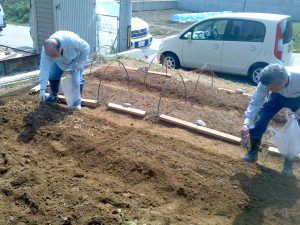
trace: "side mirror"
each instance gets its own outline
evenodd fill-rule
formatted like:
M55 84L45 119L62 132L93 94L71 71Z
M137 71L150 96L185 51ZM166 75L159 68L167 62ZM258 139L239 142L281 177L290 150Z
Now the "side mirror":
M191 34L192 36L191 32L188 32L187 35L187 39L190 40L191 40Z

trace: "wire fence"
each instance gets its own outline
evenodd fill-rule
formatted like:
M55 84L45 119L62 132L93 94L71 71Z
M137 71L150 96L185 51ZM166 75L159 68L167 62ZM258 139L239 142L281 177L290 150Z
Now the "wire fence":
M201 77L205 74L211 76L211 81L209 86L206 85L205 88L214 87L214 77L216 77L212 70L211 66L207 64L192 71L197 75L197 79L190 83L182 70L172 70L173 74L169 73L170 69L166 63L160 68L165 72L159 76L156 75L154 80L152 73L157 67L154 62L155 57L149 62L145 62L144 66L139 66L134 73L130 71L132 68L126 66L125 60L120 56L112 46L104 45L99 47L90 65L90 75L93 76L93 69L96 67L101 69L98 75L97 99L100 103L104 103L115 96L111 93L110 96L104 96L105 81L112 79L112 73L119 77L115 79L126 81L127 85L127 97L123 96L123 104L136 101L136 97L131 93L133 93L132 89L140 85L140 99L144 99L147 102L151 102L147 100L147 93L152 90L154 90L160 94L155 101L156 108L154 114L157 118L161 113L168 114L180 107L181 102L176 101L176 97L182 99L185 104L189 103L191 104L199 102L199 97L204 88L200 85ZM165 99L169 100L175 96L172 106L165 110L162 106ZM109 57L103 54L103 48L113 53ZM116 69L117 67L119 72L111 72Z

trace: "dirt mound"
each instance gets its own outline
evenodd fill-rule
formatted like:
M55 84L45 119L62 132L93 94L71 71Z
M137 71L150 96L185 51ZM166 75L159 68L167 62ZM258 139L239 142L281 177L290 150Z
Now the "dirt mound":
M299 224L300 220L299 204L300 190L298 178L285 178L279 173L282 159L263 154L263 164L269 167L244 163L240 160L241 148L220 141L208 139L189 132L159 124L155 121L139 120L107 111L104 106L94 110L84 108L80 112L69 110L64 105L50 104L39 104L35 95L21 97L7 97L0 100L0 108L1 143L0 150L0 223L7 224L164 224ZM96 91L91 88L87 89L86 96L91 95ZM300 169L296 164L296 173ZM92 79L87 83L92 86ZM113 92L115 97L117 92Z
M214 85L214 78L209 82L204 82L202 77L206 75L195 74L193 77L187 77L178 73L173 74L171 78L163 76L151 75L126 69L113 65L105 66L91 75L86 77L86 82L88 87L85 91L84 96L88 98L95 99L99 98L100 102L104 105L110 102L119 104L130 103L133 107L147 111L148 114L147 119L154 120L161 113L176 117L193 123L200 118L206 123L207 127L237 136L239 136L240 128L244 118L244 113L250 100L249 96L232 93L218 90ZM271 126L276 127L285 123L285 118L281 112L271 123ZM269 139L269 135L267 133L266 144Z

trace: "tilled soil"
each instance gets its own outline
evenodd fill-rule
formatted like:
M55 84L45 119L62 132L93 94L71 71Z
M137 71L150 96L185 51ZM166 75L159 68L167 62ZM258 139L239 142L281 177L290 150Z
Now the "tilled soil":
M218 90L214 85L213 78L211 83L201 81L204 75L195 74L195 77L187 77L176 72L171 78L165 76L153 75L124 69L122 66L111 65L104 66L102 70L94 73L92 77L87 77L88 89L84 94L88 98L97 99L99 93L100 103L105 104L111 102L119 104L130 103L133 107L147 111L148 114L146 119L156 119L157 115L165 114L185 120L193 123L200 118L206 123L207 127L237 136L239 136L240 129L243 122L245 110L251 98L248 96ZM285 122L285 120L281 113L272 120L271 126L277 127Z
M0 99L0 224L103 224L107 225L144 224L158 225L219 224L300 224L300 197L299 164L294 164L296 177L285 177L281 175L282 158L262 152L258 164L250 164L240 161L240 155L246 152L241 147L199 135L158 121L156 116L158 103L161 90L165 87L161 105L159 112L192 121L199 116L212 128L237 135L247 103L246 96L221 92L211 87L200 84L193 95L195 81L187 81L187 94L183 94L180 79L171 78L166 82L166 78L159 76L147 76L147 88L144 87L144 77L138 73L130 73L129 87L124 71L117 69L110 69L104 74L100 71L87 78L84 97L95 99L98 94L98 84L101 79L99 94L102 105L96 109L84 108L80 111L74 111L61 104L39 103L36 96L24 95L3 95ZM141 119L107 110L105 105L109 102L120 103L128 102L137 108L148 110L147 118ZM280 115L274 124L279 126L282 122Z

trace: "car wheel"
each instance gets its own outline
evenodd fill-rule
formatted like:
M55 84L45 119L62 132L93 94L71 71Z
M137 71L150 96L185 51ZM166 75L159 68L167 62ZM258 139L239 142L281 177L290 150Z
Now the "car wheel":
M175 69L180 67L179 59L178 58L175 54L171 53L164 53L163 55L164 59L163 60L163 64L167 66L169 68L175 68Z
M252 83L257 85L259 83L260 73L267 65L268 64L260 64L255 66L254 66L250 69L249 73L249 77Z

